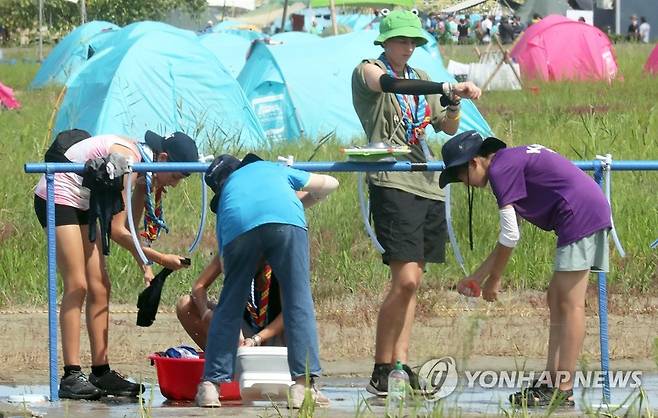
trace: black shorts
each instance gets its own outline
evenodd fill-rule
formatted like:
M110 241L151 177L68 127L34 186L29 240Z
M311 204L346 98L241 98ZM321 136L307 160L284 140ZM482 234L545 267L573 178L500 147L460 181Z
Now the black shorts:
M87 225L89 220L88 211L82 210L71 206L55 204L55 226L70 225ZM46 201L35 194L34 197L34 204L35 212L40 224L44 229L47 225Z
M444 202L429 199L396 189L370 185L370 206L376 233L379 242L385 250L382 259L386 265L393 261L402 261L432 263L442 263L445 259L445 246L447 235Z

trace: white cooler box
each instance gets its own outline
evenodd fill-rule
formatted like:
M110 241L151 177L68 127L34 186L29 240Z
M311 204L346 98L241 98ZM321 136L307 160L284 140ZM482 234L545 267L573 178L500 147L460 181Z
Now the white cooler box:
M236 373L239 383L242 400L286 400L289 386L293 384L289 370L287 358L287 347L260 346L258 347L240 347L237 352Z

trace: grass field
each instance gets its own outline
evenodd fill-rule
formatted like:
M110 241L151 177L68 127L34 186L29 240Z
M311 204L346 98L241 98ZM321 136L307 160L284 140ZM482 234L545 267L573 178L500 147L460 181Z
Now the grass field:
M477 104L497 136L513 145L538 143L554 149L572 160L591 159L597 154L611 153L615 159L636 160L658 160L658 79L645 76L641 70L652 46L617 44L616 49L623 79L612 83L532 83L532 89L508 92L486 92ZM42 161L47 142L48 123L58 94L58 89L29 91L27 87L39 67L36 63L22 62L21 57L34 58L35 51L12 50L5 53L6 58L17 57L20 63L13 66L0 64L0 81L14 88L24 107L18 111L0 111L0 243L0 308L44 304L46 300L45 234L39 226L32 209L32 194L39 176L24 174L23 163ZM369 241L360 222L355 174L337 174L342 186L327 202L309 211L308 218L311 234L314 291L317 301L330 303L358 294L378 294L388 281L387 272ZM658 172L615 172L613 176L613 212L619 235L627 252L623 260L613 251L612 272L609 276L612 292L656 294L658 251L649 249L649 244L658 237ZM506 271L504 285L510 288L544 289L550 276L555 237L525 223L522 227L522 239ZM473 269L488 253L497 240L498 216L493 198L488 190L476 190L474 210L475 249L471 252L467 247L466 197L463 186L456 186L453 200L456 230L469 269ZM157 243L157 247L182 254L193 239L198 223L200 186L197 177L167 194L165 209L172 232ZM142 285L141 275L128 253L114 244L108 264L112 281L114 302L134 303ZM171 276L163 296L164 304L173 304L175 296L189 292L189 286L214 251L214 220L207 225L201 250L193 255L193 267ZM451 287L460 277L460 269L449 251L446 264L430 266L425 285L433 287ZM297 161L306 161L316 146L311 140L300 143L279 145L270 150L259 150L263 157L274 159L279 155L293 154ZM476 59L472 47L454 46L442 50L445 63L450 58L465 62ZM315 156L314 161L340 160L337 143L328 143Z

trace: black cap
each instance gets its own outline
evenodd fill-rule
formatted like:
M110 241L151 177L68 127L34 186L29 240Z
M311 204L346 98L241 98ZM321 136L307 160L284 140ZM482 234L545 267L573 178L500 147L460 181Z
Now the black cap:
M152 131L147 130L144 137L146 143L156 154L164 152L167 153L169 162L195 162L199 159L197 146L194 140L186 134L182 132L175 132L165 137L159 135Z
M494 137L489 137L485 139L475 130L470 130L461 133L448 140L443 146L441 151L443 160L445 167L440 176L439 185L443 189L447 184L460 181L457 177L457 168L467 163L477 155L483 147L493 152L506 147L505 143Z
M235 157L229 154L223 154L215 158L206 171L204 177L205 182L213 191L215 194L210 204L212 212L216 213L218 200L224 185L231 174L238 169L250 163L263 160L260 157L252 153L248 153L241 161Z

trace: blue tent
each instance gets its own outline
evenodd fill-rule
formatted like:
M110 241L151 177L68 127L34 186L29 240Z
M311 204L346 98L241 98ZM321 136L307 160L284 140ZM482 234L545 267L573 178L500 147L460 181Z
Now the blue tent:
M120 28L116 25L108 22L100 21L92 21L78 27L61 40L53 49L41 65L36 75L31 84L31 88L41 88L49 84L65 84L68 78L86 63L92 53L89 48L93 38L105 33L112 33Z
M212 52L234 78L236 78L242 69L245 63L247 54L251 45L251 41L243 37L230 33L210 33L198 37L201 44Z
M137 34L134 27L125 27L113 37L113 46L98 51L74 77L67 82L67 92L57 116L55 132L74 127L84 129L93 134L119 134L140 139L147 129L163 133L179 130L189 133L203 145L209 140L238 142L248 147L262 146L264 134L251 108L238 84L211 52L201 45L196 36L191 39L185 31L166 31L150 30Z
M353 69L363 58L376 58L381 54L382 48L373 44L377 31L361 31L312 41L267 46L264 42L256 42L238 79L265 131L269 138L293 140L303 136L316 138L335 130L338 139L345 143L363 135L363 129L352 106L351 79ZM409 64L426 71L433 80L454 81L453 77L446 71L439 60L432 58L423 48L417 48ZM471 101L464 100L460 129L475 129L485 135L492 134L488 125Z

